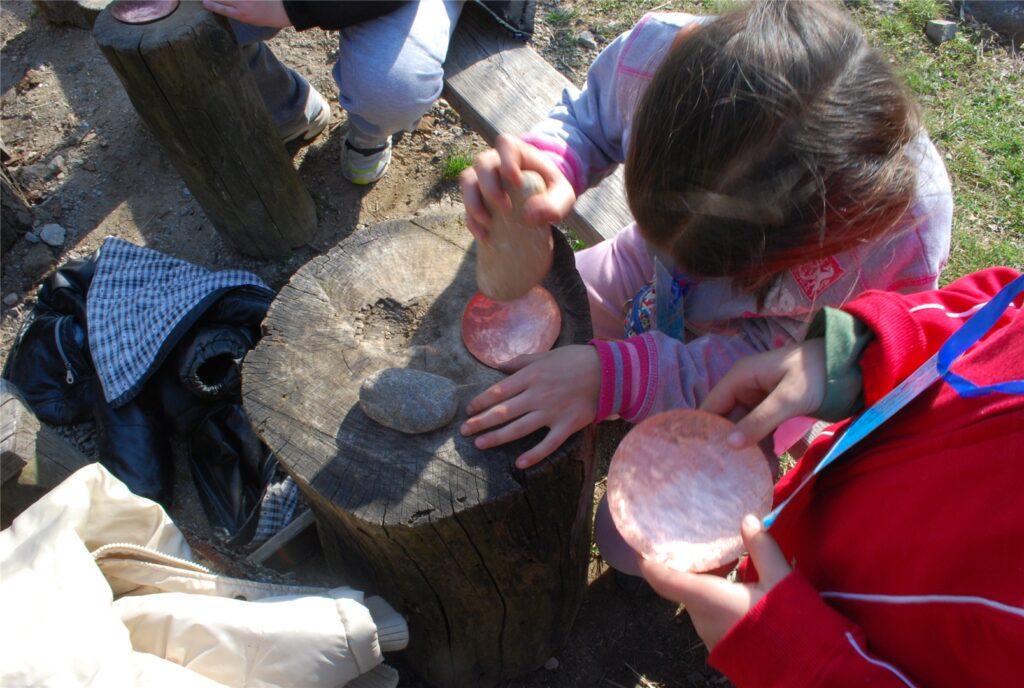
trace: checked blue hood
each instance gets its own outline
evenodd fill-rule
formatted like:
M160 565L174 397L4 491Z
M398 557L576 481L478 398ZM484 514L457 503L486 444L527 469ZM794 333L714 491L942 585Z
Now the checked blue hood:
M89 350L107 401L113 407L121 406L133 398L170 351L211 305L226 292L237 287L250 287L271 296L273 292L259 277L247 271L229 270L214 272L180 259L109 236L101 247L94 275L87 294L87 314Z

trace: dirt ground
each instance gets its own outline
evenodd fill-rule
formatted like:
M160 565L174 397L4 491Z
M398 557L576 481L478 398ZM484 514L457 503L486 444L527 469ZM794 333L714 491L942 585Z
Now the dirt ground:
M48 24L29 2L5 1L0 5L2 118L0 136L12 157L7 164L31 201L34 227L57 223L67 231L63 242L55 247L23 234L2 257L0 356L5 358L25 314L31 310L34 290L52 266L96 250L107 235L118 236L214 270L239 267L256 273L276 289L297 269L353 232L386 219L404 217L431 206L453 207L461 204L456 183L442 181L441 164L454 153L472 154L484 147L483 140L461 125L458 115L442 100L425 117L419 130L408 134L397 144L388 176L368 190L352 186L340 176L338 161L346 120L336 101L329 131L293 157L301 177L317 204L319 229L311 245L283 261L261 262L243 257L219 237L154 139L150 136L88 30ZM599 560L594 560L592 580L569 645L549 665L508 685L527 688L566 686L652 687L725 685L725 679L705 666L706 651L685 615L652 594L630 595L617 586ZM306 76L331 101L338 95L329 71L338 47L334 34L315 30L298 34L288 29L270 43L280 58ZM586 47L570 54L554 49L542 2L534 44L576 83L597 51ZM197 541L205 533L200 510L186 500L173 515ZM316 559L289 578L316 583L328 579L321 559ZM399 655L388 659L402 670L402 686L420 685ZM201 541L197 554L225 555ZM250 575L276 575L265 571L247 570Z

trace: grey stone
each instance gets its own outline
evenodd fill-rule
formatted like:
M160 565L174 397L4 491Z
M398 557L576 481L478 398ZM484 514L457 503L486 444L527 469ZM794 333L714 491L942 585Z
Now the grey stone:
M588 49L597 49L598 45L592 32L588 30L581 32L578 36L578 40L579 44Z
M930 40L937 45L952 39L956 34L958 28L956 23L948 20L931 20L927 22L925 31Z
M54 247L62 246L66 238L66 230L61 225L52 223L43 226L38 232L39 237L42 242Z
M27 232L24 237L27 242L31 244L39 244L40 240L39 236L33 232Z
M560 664L558 658L552 657L546 661L544 665L544 669L549 670L554 670L558 668Z
M442 376L418 370L398 368L389 368L377 372L363 381L359 394L360 406L366 415L382 425L409 434L416 434L432 431L445 425L455 416L458 400L457 385L451 380Z
M12 291L3 297L3 304L9 307L14 306L18 302L19 298L18 294Z
M66 162L63 156L57 155L50 161L48 167L51 172L56 173L62 171L66 168Z

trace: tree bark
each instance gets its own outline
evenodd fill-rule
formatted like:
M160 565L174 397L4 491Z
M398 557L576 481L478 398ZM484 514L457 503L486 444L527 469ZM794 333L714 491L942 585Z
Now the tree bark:
M108 8L101 13L94 26L94 38L123 84L136 110L160 144L216 229L242 254L265 259L286 256L291 249L308 243L316 229L316 208L291 162L259 94L257 86L242 59L234 35L225 19L204 10L198 2L182 2L170 16L148 24L126 24L115 19Z
M461 214L386 222L353 235L327 254L301 268L275 301L264 324L265 336L243 364L243 404L256 428L310 501L329 563L344 579L380 594L408 617L411 636L407 657L423 681L432 686L492 686L540 666L565 644L585 590L593 491L593 437L590 428L573 436L551 457L525 472L513 468L514 458L540 440L542 432L493 450L479 450L458 431L467 401L504 375L474 360L461 343L461 311L475 291L474 251ZM410 436L372 422L358 407L358 391L363 378L386 367L409 367L443 375L460 385L459 413L446 427ZM556 230L554 266L543 282L563 311L558 346L589 341L591 334L587 296L565 238Z

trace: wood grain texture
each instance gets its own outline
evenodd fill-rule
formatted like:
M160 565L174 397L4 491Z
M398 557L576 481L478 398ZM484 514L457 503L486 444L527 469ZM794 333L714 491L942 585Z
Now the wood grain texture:
M99 46L123 84L135 108L166 153L216 229L242 253L259 258L281 257L310 240L316 229L316 208L291 162L260 97L254 80L241 59L236 39L224 19L205 11L198 2L182 2L172 15L150 24L132 25L119 22L105 9L97 19L92 32Z
M474 360L461 344L461 311L475 290L473 245L460 213L381 223L354 235L299 270L270 307L262 340L243 365L243 400L251 421L310 501L329 563L347 579L383 596L410 619L409 659L424 682L438 686L488 686L540 666L565 643L585 588L593 481L592 430L575 434L550 458L526 472L513 469L513 459L540 439L537 434L504 447L481 452L458 432L468 399L504 376ZM448 426L421 435L406 435L374 423L358 408L358 389L364 377L385 367L409 367L443 375L460 385L459 411ZM565 238L556 230L554 267L543 283L562 307L562 327L557 345L587 342L591 334L586 294Z
M445 65L444 96L470 126L492 144L499 134L522 134L543 119L561 97L564 89L574 94L579 90L527 45L519 42L470 3L464 9L451 42ZM586 244L591 245L612 237L632 220L624 192L624 178L620 166L598 186L581 195L565 224L572 228Z
M72 473L90 462L51 428L40 422L25 404L17 390L9 381L0 379L0 475L3 485L0 495L0 527L7 527L16 516Z

